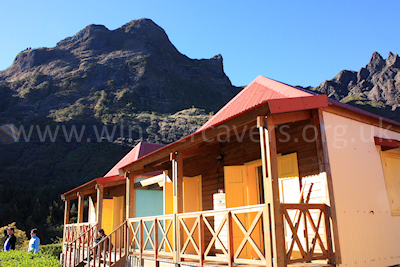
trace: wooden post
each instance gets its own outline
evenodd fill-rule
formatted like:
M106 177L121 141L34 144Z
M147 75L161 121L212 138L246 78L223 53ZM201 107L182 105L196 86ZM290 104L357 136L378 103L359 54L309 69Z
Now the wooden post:
M63 243L67 242L66 241L66 225L69 224L69 220L70 206L70 201L69 199L65 199L64 202L65 206L64 211L64 224L63 239Z
M272 262L273 255L276 255L276 248L275 243L271 243L272 237L272 230L270 222L270 208L273 204L272 197L272 188L271 179L268 179L267 166L267 154L266 156L267 149L266 147L268 139L264 138L269 134L265 128L265 117L260 115L257 119L257 127L259 128L260 140L260 144L262 164L262 173L264 189L264 197L265 205L263 213L263 227L265 254L266 262L266 266L271 267L273 263Z
M67 224L69 224L70 207L70 201L69 199L65 199L64 202L65 206L64 213L64 227Z
M204 263L205 242L204 237L205 237L204 232L204 222L203 217L200 213L198 216L199 223L198 227L199 235L199 249L200 257L199 259L200 267L203 267Z
M143 246L144 242L143 231L144 224L143 220L141 220L137 223L139 223L139 241L139 258L140 266L144 266L143 251L145 248Z
M84 196L83 191L82 193L81 191L77 193L78 197L78 208L77 221L78 223L82 223L83 221L83 212L84 200Z
M317 130L318 130L319 134L316 140L318 160L319 166L320 175L326 174L327 185L329 196L330 212L332 220L332 226L334 242L335 252L335 257L332 256L333 251L330 251L331 254L330 257L331 264L342 264L339 240L338 226L337 219L333 186L332 177L330 166L328 149L327 144L325 128L322 109L312 110L314 125ZM328 242L332 242L329 239Z
M126 255L129 255L129 245L130 241L129 234L129 229L127 220L130 218L130 205L131 193L130 189L131 189L130 183L131 185L130 177L128 172L125 172L124 175L126 182L126 198L125 196L126 202L126 220L127 226L125 229L127 230L125 234L126 234L126 243L124 244L125 246Z
M125 172L124 177L126 181L126 214L126 220L130 218L130 207L131 209L130 202L130 197L131 193L130 188L131 190L130 182L131 184L129 173L127 172Z
M227 227L228 231L227 235L228 251L228 267L233 267L234 265L234 257L235 251L234 251L233 232L233 226L232 215L231 211L229 211L227 216Z
M159 241L158 243L159 238L158 223L157 217L153 222L154 224L154 259L155 267L159 267L158 254L158 249Z
M135 218L136 216L136 199L137 191L134 187L134 185L137 181L137 180L136 176L130 173L129 175L130 183L130 204L129 202L130 207L130 211L129 218Z
M170 153L170 159L172 163L172 170L173 192L173 210L175 226L174 229L174 242L175 246L174 261L175 265L180 262L180 235L179 226L180 224L178 219L177 214L183 212L183 196L182 192L183 174L183 157L176 152Z
M96 212L97 218L97 225L98 229L101 229L102 227L103 209L103 202L104 188L103 184L98 184L100 185L96 185L97 195L97 204L96 202L97 208L97 214Z
M270 214L271 212L271 223L273 246L274 252L275 252L273 261L275 266L279 267L286 266L286 261L285 240L283 218L280 201L279 192L278 174L277 155L277 151L275 130L275 126L272 115L267 117L266 121L267 127L267 133L265 134L266 146L267 165L268 181L271 187L269 189L272 193L270 197L272 196Z

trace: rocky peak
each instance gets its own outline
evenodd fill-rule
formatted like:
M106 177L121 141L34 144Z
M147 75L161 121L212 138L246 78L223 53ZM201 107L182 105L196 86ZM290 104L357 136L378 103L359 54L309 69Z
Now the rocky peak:
M219 55L215 55L214 57L210 58L210 60L215 61L217 61L219 63L223 63L223 58L221 54L217 54Z
M143 30L153 30L162 32L165 34L164 30L155 23L150 19L143 18L138 20L133 20L127 23L120 28L120 29L125 31L126 32L136 32L138 29Z
M394 54L391 52L389 52L389 55L387 59L386 60L386 64L388 67L391 66L398 68L400 68L400 59L398 55L399 54Z
M355 82L357 80L357 76L355 72L354 71L342 70L334 79L335 82L341 84L347 84L351 82L351 81Z
M369 63L365 67L360 69L357 73L353 71L343 70L331 80L322 83L312 90L318 91L345 103L352 104L356 106L396 120L400 122L400 114L397 109L400 105L400 60L398 55L390 52L387 59L383 59L379 53L374 52Z
M141 19L137 20L133 20L119 28L113 31L113 36L119 36L121 37L125 35L133 41L138 42L142 42L148 48L153 48L157 50L161 50L166 51L169 53L174 53L178 52L177 50L170 41L167 35L164 30L150 19Z
M66 49L72 49L76 48L80 46L84 47L86 49L99 49L103 46L97 44L101 44L106 38L110 32L105 26L101 25L95 25L93 24L86 27L73 36L65 39L57 43L57 48Z
M367 64L366 68L372 73L379 72L386 64L385 60L382 57L379 53L375 52L374 52L371 58L369 63Z
M360 82L367 79L368 78L370 73L368 69L366 68L362 68L358 71L357 76L357 82Z

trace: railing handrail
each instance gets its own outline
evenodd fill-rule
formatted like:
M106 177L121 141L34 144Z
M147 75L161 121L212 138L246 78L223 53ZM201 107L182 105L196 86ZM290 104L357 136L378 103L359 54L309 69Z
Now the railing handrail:
M250 210L250 211L254 210L258 210L265 207L265 204L258 204L254 205L245 206L237 207L227 208L215 210L198 211L194 212L180 213L177 214L178 217L183 217L187 215L193 216L197 216L201 214L205 214L222 213L231 211L235 211Z
M63 252L64 256L64 265L69 259L69 264L77 264L76 261L80 262L85 256L84 250L85 246L90 247L91 244L93 244L93 238L95 235L95 230L97 227L97 223L91 223L81 223L66 225L65 228L73 229L71 237L75 234L79 234L79 236L74 239L70 241L66 240L63 241L64 245Z
M328 207L329 209L329 206L327 204L323 203L281 203L281 206L287 209L297 209L301 208L318 209L325 209Z
M127 256L127 231L128 227L127 220L126 220L108 235L102 238L98 243L87 249L88 260L87 263L88 266L114 266L115 263ZM114 246L112 241L112 237L114 237ZM116 239L119 234L119 240ZM97 262L97 256L100 257ZM120 245L117 250L118 244ZM93 255L93 258L90 256Z
M170 219L175 215L173 214L165 214L167 215L162 215L150 216L142 217L128 218L127 221L133 221L137 222L135 221L146 220L152 220L156 219L161 220L166 219Z
M238 207L227 208L216 210L197 211L193 212L179 213L176 215L179 217L189 215L209 214L222 212L233 211L251 209L257 209L261 208L265 206L265 204L257 204L255 205L244 206ZM128 218L127 221L152 220L155 219L161 220L165 219L169 219L175 215L171 214L165 214L167 215L162 215L148 216L142 217Z
M64 227L71 226L77 226L86 225L97 224L97 222L82 222L80 223L76 223L64 224Z
M102 239L95 245L90 249L92 250L97 247L102 243L109 239L111 235L115 233L117 231L122 227L127 224L127 223L126 219L122 224L115 229L108 235Z

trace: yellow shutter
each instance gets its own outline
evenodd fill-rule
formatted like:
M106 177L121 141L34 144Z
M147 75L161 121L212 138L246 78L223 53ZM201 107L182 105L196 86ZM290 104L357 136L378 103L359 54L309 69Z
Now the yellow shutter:
M382 152L382 158L387 194L391 211L392 216L400 216L400 155L386 152Z
M247 206L249 201L248 202L247 186L248 188L247 173L247 166L225 166L224 169L225 184L226 200L226 207L228 208L244 206Z
M202 207L201 198L202 200L201 194L202 190L201 189L201 174L200 176L192 177L184 177L183 180L184 208L184 212L190 212L201 211Z
M173 183L171 182L165 182L164 185L164 213L167 214L173 214Z

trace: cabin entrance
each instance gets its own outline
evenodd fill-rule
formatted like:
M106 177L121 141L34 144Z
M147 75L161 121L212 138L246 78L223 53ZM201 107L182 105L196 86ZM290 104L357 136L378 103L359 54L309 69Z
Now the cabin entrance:
M200 211L202 210L202 175L192 177L183 177L183 211L184 213ZM164 187L164 214L173 214L173 182L165 182ZM195 218L185 218L185 223L188 229L192 229L195 222ZM195 254L195 249L190 242L184 253ZM198 229L196 229L193 235L193 237L198 246L199 243L198 236ZM187 235L185 231L181 228L181 237L183 240L187 240ZM169 240L172 240L172 230L167 234Z
M237 166L224 166L224 175L226 198L226 207L229 208L254 205L265 203L264 198L264 191L261 167L262 163L260 159ZM280 195L280 201L283 203L299 203L300 197L300 185L297 156L297 152L285 155L278 155L277 159ZM259 248L263 251L263 238L262 227L259 222L251 236ZM253 221L256 214L247 213L245 214L240 214L237 216L247 230ZM238 227L233 227L233 239L235 252L242 241L244 235ZM247 243L239 256L247 258L250 257L257 258L256 252L252 249L251 245ZM291 233L285 230L287 243L292 237ZM290 214L290 216L295 216L295 214Z
M226 200L226 207L229 208L254 205L263 203L262 176L261 167L262 163L261 160L257 160L238 166L224 166L224 176ZM251 236L254 241L261 250L263 250L263 235L261 229L262 225L258 223ZM255 213L244 213L236 215L244 227L248 230L256 215ZM244 235L238 226L234 224L233 231L233 239L234 251L237 251L238 248L243 239ZM258 257L256 253L249 243L247 242L245 246L239 255L239 258L256 258Z
M124 200L124 196L117 196L119 197L114 197L111 199L103 199L103 208L102 227L106 235L108 235L115 229L120 225L121 225L124 219L124 212L123 212L125 204Z

